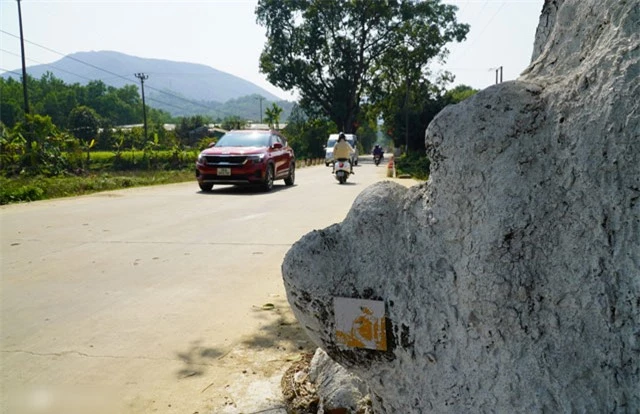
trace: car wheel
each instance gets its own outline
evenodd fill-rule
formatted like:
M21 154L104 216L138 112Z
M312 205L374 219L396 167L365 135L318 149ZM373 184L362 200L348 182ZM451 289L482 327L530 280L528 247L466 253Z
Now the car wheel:
M212 190L213 186L213 183L199 183L199 185L200 189L204 192L208 192Z
M331 164L329 162L325 162L325 166L327 167Z
M295 162L291 162L290 168L288 176L284 179L285 185L290 186L292 186L294 184L295 180Z
M274 177L273 166L269 164L265 173L265 177L263 183L263 190L268 192L269 191L273 188Z

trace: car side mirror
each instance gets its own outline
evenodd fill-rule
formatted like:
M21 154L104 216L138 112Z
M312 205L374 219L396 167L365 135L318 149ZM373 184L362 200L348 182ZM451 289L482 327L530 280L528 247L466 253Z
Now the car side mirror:
M275 149L279 149L283 148L283 144L279 142L275 142L273 145L274 150Z
M207 147L207 148L211 148L215 146L215 142L211 142Z

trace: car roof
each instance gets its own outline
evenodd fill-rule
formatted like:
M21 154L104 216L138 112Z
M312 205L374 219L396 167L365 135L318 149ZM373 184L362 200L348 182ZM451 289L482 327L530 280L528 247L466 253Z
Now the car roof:
M280 132L276 130L262 129L233 129L226 132L241 133L247 134L256 133L270 133L280 135Z
M329 136L329 140L337 140L339 136L339 134L330 134ZM343 134L348 138L352 138L356 136L355 134Z

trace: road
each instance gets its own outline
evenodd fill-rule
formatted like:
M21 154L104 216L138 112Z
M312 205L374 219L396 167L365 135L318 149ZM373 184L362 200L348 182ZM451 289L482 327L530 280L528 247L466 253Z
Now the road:
M279 180L271 193L217 185L212 193L202 193L195 182L106 192L92 195L0 207L1 268L1 406L4 413L224 413L255 412L279 407L279 381L284 369L304 351L314 349L293 318L282 286L280 267L285 253L302 235L343 220L357 194L374 182L385 179L386 166L376 167L365 157L348 183L340 186L324 165L297 169L296 185L287 187Z

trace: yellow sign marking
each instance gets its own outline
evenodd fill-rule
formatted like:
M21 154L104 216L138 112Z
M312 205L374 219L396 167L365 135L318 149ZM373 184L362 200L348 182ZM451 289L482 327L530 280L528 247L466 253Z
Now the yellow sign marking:
M334 310L336 321L336 338L337 342L351 348L360 348L386 351L387 347L386 338L386 323L384 313L384 302L360 299L344 298L334 298Z

